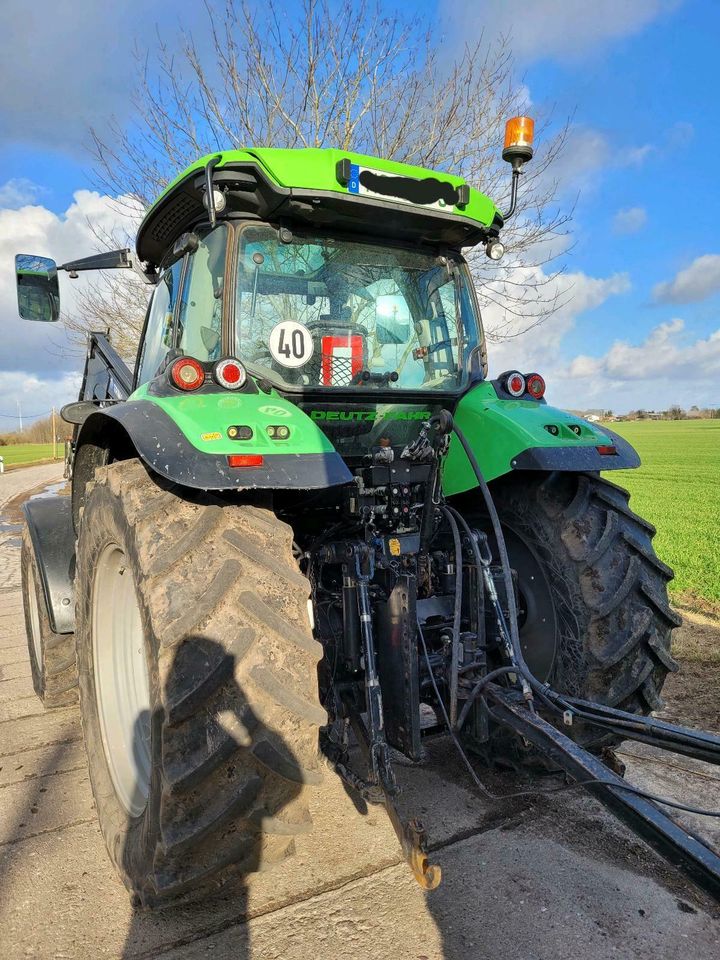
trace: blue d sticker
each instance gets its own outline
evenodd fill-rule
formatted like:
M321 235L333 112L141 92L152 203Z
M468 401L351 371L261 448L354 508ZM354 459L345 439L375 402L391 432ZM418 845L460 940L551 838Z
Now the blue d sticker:
M350 169L350 178L348 182L348 192L359 194L359 176L360 168L358 164L351 164Z

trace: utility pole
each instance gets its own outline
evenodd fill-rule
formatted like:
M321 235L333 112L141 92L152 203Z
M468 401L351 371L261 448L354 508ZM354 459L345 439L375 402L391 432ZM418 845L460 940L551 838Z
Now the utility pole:
M19 399L17 401L17 405L19 420L20 433L24 432L23 431L23 425L22 416L21 403Z
M52 424L52 431L53 453L53 460L57 459L57 451L56 447L57 443L56 431L55 416L55 409L53 405L51 416Z

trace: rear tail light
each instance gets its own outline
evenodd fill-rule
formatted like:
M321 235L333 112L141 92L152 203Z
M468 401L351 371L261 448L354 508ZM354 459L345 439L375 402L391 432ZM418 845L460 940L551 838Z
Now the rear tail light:
M181 357L173 363L170 369L170 378L172 383L181 390L188 391L196 390L203 385L205 378L205 372L201 364L195 359L188 357Z
M597 452L601 455L608 456L618 455L618 452L615 446L611 445L601 445L596 447Z
M526 387L527 391L534 399L539 400L543 398L546 387L543 377L536 373L531 373L526 376Z
M518 371L512 371L506 375L505 382L505 387L508 393L514 397L520 397L525 393L526 387L526 381L524 376Z
M221 360L216 364L212 372L217 383L227 389L233 390L241 388L245 384L247 376L245 369L240 362L231 358Z
M229 466L234 468L247 467L256 467L264 465L263 455L255 454L238 454L234 455L228 455L227 459Z

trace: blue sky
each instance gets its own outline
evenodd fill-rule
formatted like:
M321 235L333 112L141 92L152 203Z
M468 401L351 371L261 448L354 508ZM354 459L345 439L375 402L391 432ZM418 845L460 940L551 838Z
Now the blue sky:
M545 373L551 402L582 408L661 408L673 403L720 406L720 254L716 168L720 154L720 119L714 75L720 29L720 4L711 0L526 0L520 5L497 0L458 0L452 5L424 1L417 9L442 31L449 51L463 38L509 32L518 67L516 82L526 86L533 113L551 110L557 122L572 118L568 147L555 172L561 180L560 204L574 207L571 246L559 260L565 266L568 306L524 338L490 347L492 372L515 365ZM90 0L37 0L32 20L21 0L4 0L1 48L5 83L0 85L0 315L7 334L0 352L0 427L10 424L19 398L25 409L71 400L78 364L68 351L48 345L48 329L32 330L16 321L11 266L19 245L60 258L92 252L92 236L87 220L109 218L105 197L92 195L97 187L87 149L89 123L103 126L111 115L126 120L131 110L136 31L148 22L147 6L136 0L102 5ZM160 0L152 6L152 17L172 34L179 19L200 39L206 33L203 6L186 0Z

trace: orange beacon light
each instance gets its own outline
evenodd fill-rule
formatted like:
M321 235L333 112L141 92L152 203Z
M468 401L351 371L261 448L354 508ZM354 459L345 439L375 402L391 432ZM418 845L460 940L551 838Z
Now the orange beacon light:
M512 164L514 170L533 157L534 120L530 117L520 116L509 119L506 124L504 146L502 155L504 159Z

